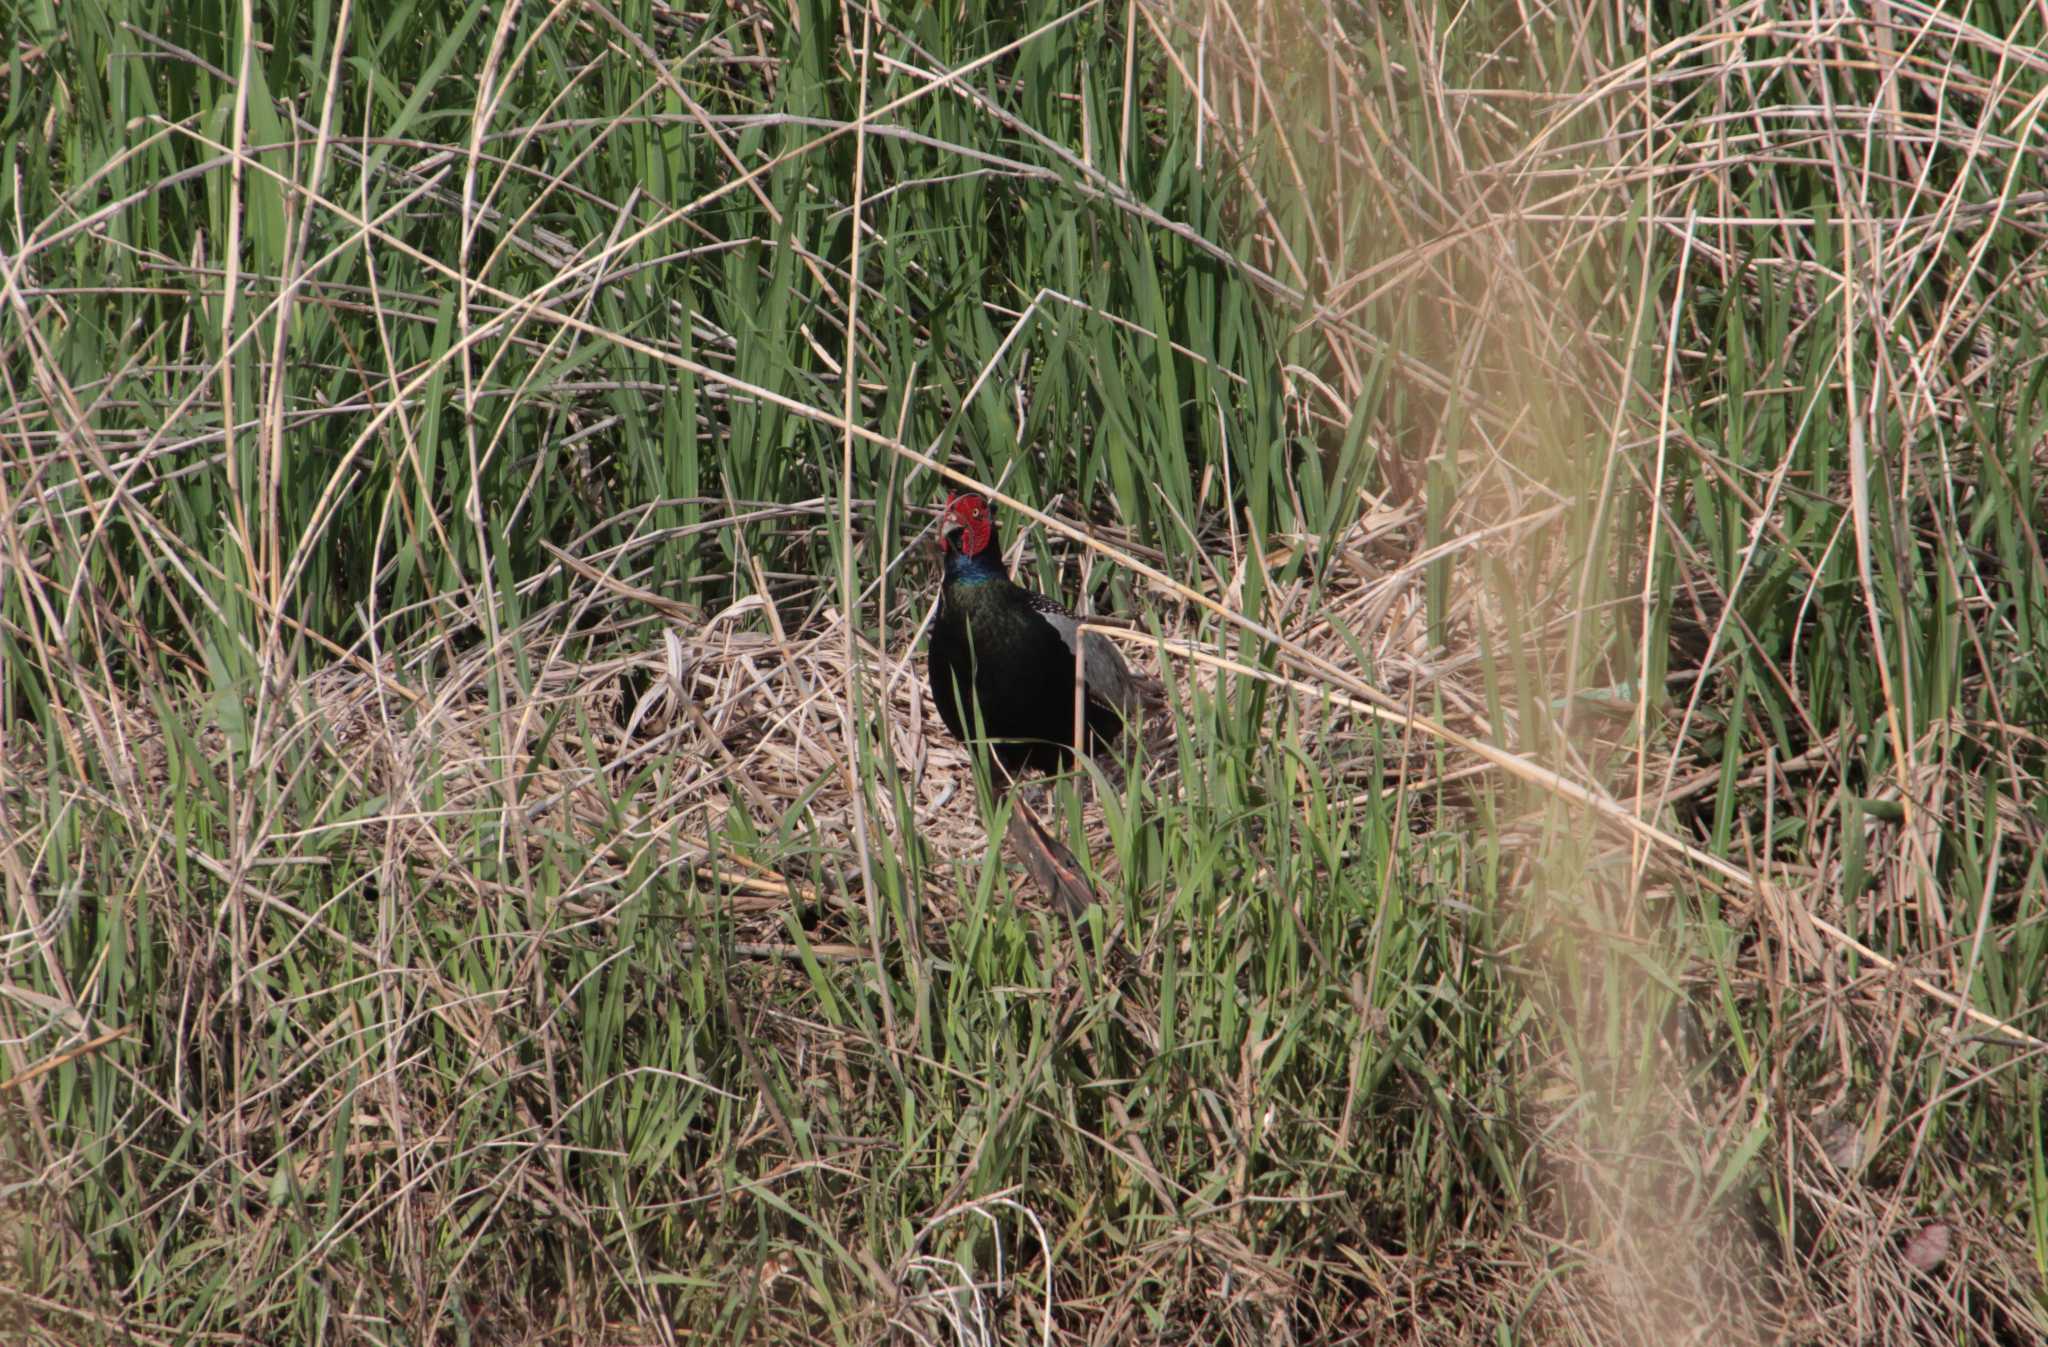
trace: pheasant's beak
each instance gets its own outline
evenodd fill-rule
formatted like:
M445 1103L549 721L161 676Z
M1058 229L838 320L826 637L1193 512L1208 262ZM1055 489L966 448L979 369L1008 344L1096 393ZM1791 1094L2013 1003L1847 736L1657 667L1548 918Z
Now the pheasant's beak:
M935 546L943 553L954 550L959 536L965 527L954 518L948 517L941 523L937 533Z

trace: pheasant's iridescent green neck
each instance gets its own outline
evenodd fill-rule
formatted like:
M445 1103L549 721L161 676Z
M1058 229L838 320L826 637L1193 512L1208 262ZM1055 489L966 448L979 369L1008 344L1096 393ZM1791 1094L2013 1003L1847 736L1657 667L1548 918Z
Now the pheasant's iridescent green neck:
M945 578L948 585L954 587L978 585L992 581L1007 580L1007 571L1002 562L1000 548L991 536L989 544L976 553L970 555L949 546L945 556Z

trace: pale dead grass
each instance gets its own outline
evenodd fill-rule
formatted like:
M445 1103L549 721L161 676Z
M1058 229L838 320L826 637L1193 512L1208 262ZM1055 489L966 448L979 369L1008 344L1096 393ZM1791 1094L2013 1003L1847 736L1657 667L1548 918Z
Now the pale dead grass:
M1850 321L1892 336L1879 345L1889 378L1857 430L1855 471L1877 456L1882 416L1974 434L1965 407L1999 367L1999 330L2011 320L1941 269L1984 265L1992 218L2024 232L2026 260L1993 294L2039 290L2047 239L2038 192L1983 206L1929 164L1936 153L1959 154L1995 181L2010 173L2021 143L1996 132L2038 102L2039 62L2006 37L1921 4L1789 16L1739 3L1694 32L1647 32L1644 11L1550 10L1489 17L1468 9L1440 29L1431 10L1220 4L1139 7L1255 199L1245 224L1328 348L1326 406L1347 406L1380 348L1350 320L1372 296L1392 296L1439 339L1396 357L1416 393L1456 391L1462 421L1429 402L1379 450L1396 507L1459 428L1467 490L1447 528L1499 565L1462 568L1457 583L1486 587L1447 661L1501 638L1508 604L1535 659L1515 669L1564 730L1547 762L1668 835L1685 831L1669 810L1720 783L1712 767L1687 772L1696 712L1729 641L1730 594L1669 520L1686 508L1679 455L1727 478L1730 470L1667 414L1715 349L1713 336L1680 324L1688 286L1752 286L1760 269L1789 277L1799 306L1793 337L1847 289ZM1991 1087L2040 1055L2039 1039L2017 1035L2022 1054L1985 1059L1950 992L1969 986L1975 951L1954 936L1934 874L1947 816L1984 783L1954 766L1964 736L2003 737L2007 773L2035 785L2039 757L2005 726L1912 725L1887 683L1895 764L1869 791L1905 817L1858 824L1869 891L1845 893L1844 838L1826 814L1851 759L1844 743L1817 743L1797 762L1746 762L1738 776L1819 843L1801 862L1752 853L1747 884L1646 833L1624 848L1565 793L1537 790L1538 815L1508 831L1523 849L1515 886L1571 927L1654 946L1663 912L1709 895L1753 937L1729 969L1747 995L1784 1008L1751 1078L1700 1072L1712 1026L1647 1027L1659 1088L1631 1094L1625 1060L1532 1063L1533 1133L1547 1173L1529 1257L1561 1271L1536 1292L1536 1317L1583 1341L1926 1341L1966 1322L1999 1337L2042 1318L2027 1236L2009 1217L1932 1223L1902 1202L1903 1175L1828 1161L1808 1119L1846 1110L1868 1142L1913 1136L1904 1165L1971 1166L1971 1157L1926 1155L1927 1101L1906 1116L1852 1083L1918 1061L1964 1077L1944 1093ZM1634 671L1579 669L1562 634L1620 617L1586 608L1587 579L1612 574L1647 591L1641 556L1672 549L1704 650L1676 663L1669 717L1559 704ZM1560 438L1606 458L1600 494L1646 493L1671 513L1638 538L1596 534L1586 555L1529 547ZM1742 1203L1710 1200L1712 1166L1760 1124L1783 1201L1828 1214L1783 1249ZM1656 246L1681 260L1665 294L1612 289L1590 308L1574 296L1572 270L1626 251L1629 212ZM1773 168L1797 161L1832 167L1849 264L1822 262L1810 219L1784 201ZM1786 469L1747 480L1750 546L1785 543ZM1268 198L1317 202L1306 254L1275 228ZM1848 975L1842 955L1867 952L1872 921L1916 955ZM1994 804L2001 827L2028 850L2045 840L2017 790ZM1838 1070L1793 1086L1784 1053L1812 1038ZM1626 336L1634 322L1671 336L1663 370L1642 369ZM1856 533L1872 630L1879 623L1868 510L1856 502ZM1946 1256L1915 1270L1900 1257L1908 1238L1941 1228ZM1902 497L1954 466L1888 464ZM1556 1009L1597 1037L1602 995ZM1492 40L1499 87L1466 50ZM1710 1005L1715 971L1682 976ZM1389 59L1400 91L1363 78ZM1871 71L1886 80L1873 100L1854 82ZM1513 724L1491 727L1505 744L1529 742ZM1772 205L1759 214L1744 197L1759 184ZM1342 242L1363 228L1393 241Z

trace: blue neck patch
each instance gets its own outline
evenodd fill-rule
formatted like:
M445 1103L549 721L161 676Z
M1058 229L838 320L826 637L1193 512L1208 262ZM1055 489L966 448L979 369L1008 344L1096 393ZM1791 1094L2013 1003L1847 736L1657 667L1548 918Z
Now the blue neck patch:
M971 556L950 549L945 556L945 579L951 585L968 585L1007 579L1007 572L1001 560L1000 551L993 541L980 552Z

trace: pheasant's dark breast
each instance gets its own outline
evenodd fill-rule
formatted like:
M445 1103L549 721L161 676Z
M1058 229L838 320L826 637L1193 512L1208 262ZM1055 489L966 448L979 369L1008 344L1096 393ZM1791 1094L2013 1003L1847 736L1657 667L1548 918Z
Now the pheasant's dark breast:
M961 587L942 606L929 643L929 684L942 720L957 738L987 737L998 760L1009 770L1060 770L1074 745L1075 664L1070 639L1074 619L1050 601L1003 580ZM1098 694L1099 670L1090 668L1083 716L1088 751L1096 751L1120 734L1124 717L1119 708ZM1091 664L1099 664L1102 656L1090 649Z

